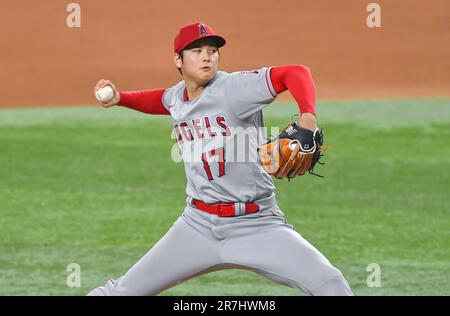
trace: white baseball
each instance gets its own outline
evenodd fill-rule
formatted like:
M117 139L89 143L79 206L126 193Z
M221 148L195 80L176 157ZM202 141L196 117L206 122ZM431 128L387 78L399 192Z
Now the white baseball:
M108 102L113 98L114 94L113 90L110 86L106 86L97 90L96 89L95 95L97 99L98 100L102 102Z

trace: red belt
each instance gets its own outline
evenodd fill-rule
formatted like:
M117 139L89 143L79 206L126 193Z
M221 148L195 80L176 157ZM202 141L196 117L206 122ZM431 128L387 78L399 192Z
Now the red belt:
M220 217L232 217L237 216L254 213L259 211L259 206L254 203L226 203L222 202L214 204L208 204L199 200L192 199L192 203L197 209L201 210L210 214L218 215Z

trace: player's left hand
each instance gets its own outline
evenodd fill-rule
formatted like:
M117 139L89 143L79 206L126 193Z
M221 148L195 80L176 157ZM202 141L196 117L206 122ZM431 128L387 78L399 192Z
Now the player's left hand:
M323 135L322 130L318 128L314 128L315 124L315 117L313 122L307 118L302 121L302 119L289 125L276 137L271 139L265 144L258 149L259 158L262 166L265 171L279 179L288 178L288 179L303 175L308 171L316 176L313 170L316 163L323 164L318 161L323 156L322 152L326 149L323 145ZM306 122L307 127L299 126L299 122Z

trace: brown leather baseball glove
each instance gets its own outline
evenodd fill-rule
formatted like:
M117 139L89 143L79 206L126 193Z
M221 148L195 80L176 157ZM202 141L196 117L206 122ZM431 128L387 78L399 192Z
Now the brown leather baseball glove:
M290 179L295 177L304 175L307 171L312 174L323 177L314 173L313 169L316 163L324 164L318 161L323 156L322 152L327 149L323 145L323 134L321 129L317 128L314 131L303 127L294 122L288 126L276 137L269 140L258 149L259 160L264 170L273 176L280 179L286 178Z

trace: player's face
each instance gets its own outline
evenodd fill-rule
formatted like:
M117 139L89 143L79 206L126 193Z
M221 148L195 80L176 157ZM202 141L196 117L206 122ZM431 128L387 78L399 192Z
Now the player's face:
M219 65L219 55L218 48L212 43L207 43L207 42L188 49L184 50L183 55L183 59L180 58L175 60L177 67L181 68L185 80L193 81L201 85L208 83L217 73Z

